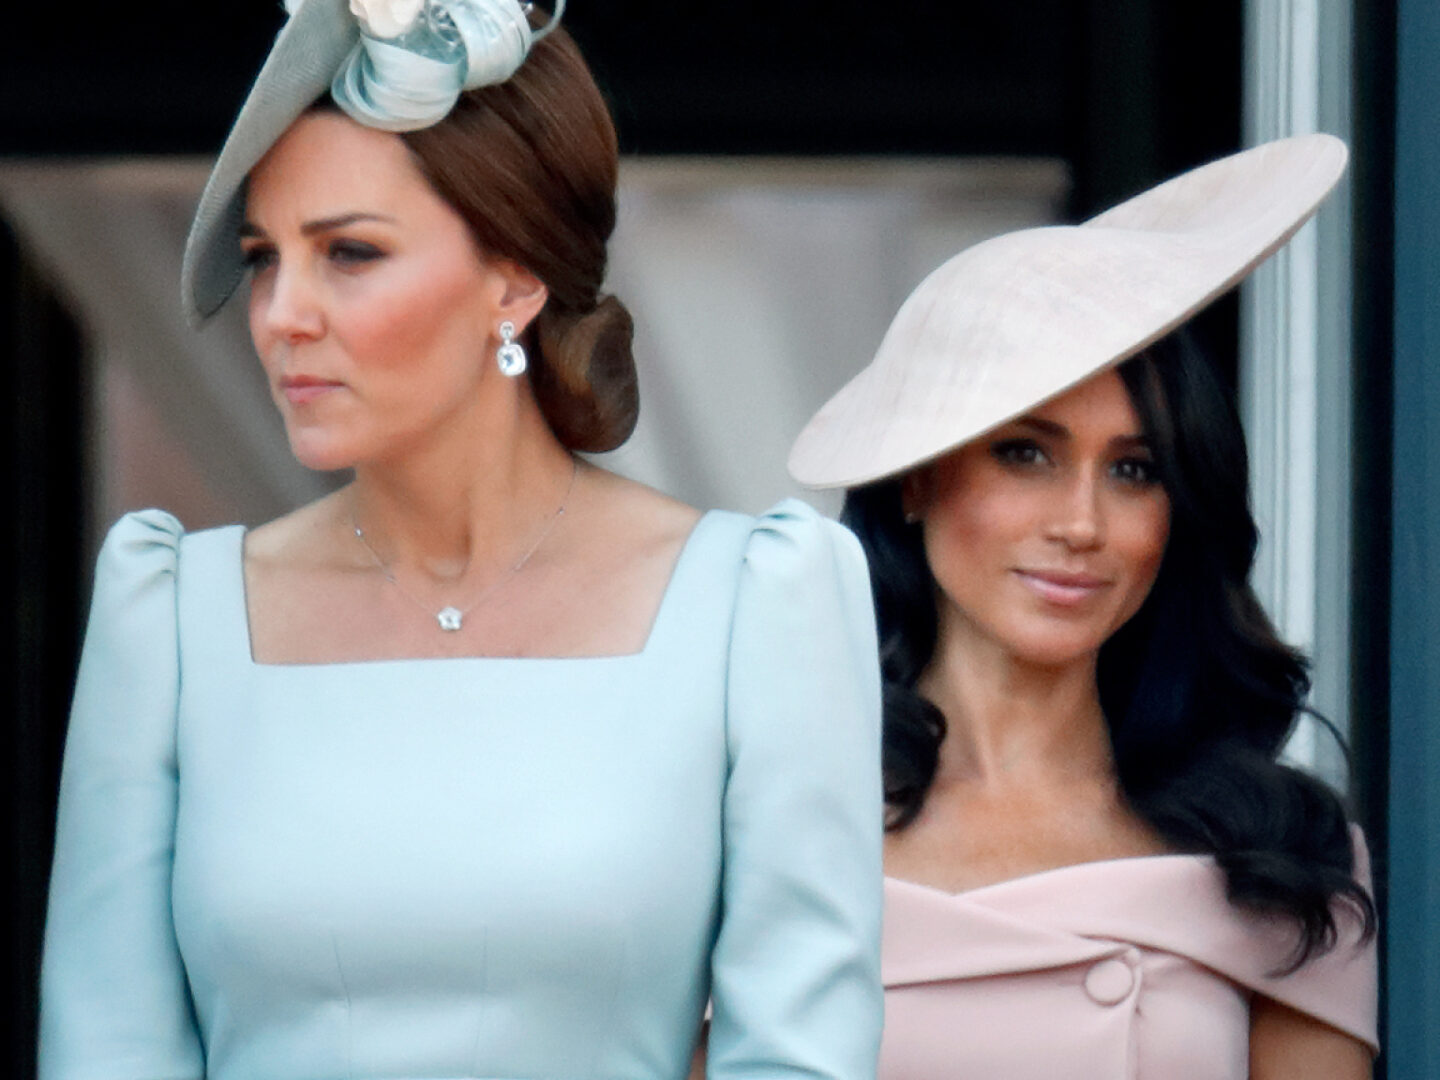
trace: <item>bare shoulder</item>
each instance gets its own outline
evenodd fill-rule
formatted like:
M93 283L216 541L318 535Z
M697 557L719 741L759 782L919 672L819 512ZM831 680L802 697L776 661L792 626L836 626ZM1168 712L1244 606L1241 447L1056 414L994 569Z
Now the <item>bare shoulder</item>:
M539 607L556 614L546 624L543 644L537 641L535 651L549 655L614 655L638 652L647 642L686 542L702 515L696 509L645 486L600 469L586 469L585 480L567 513L565 545L558 545L530 581ZM545 588L545 569L551 569L550 589Z
M576 554L577 562L588 566L592 579L614 604L625 593L624 607L638 604L643 610L657 604L681 552L700 517L699 510L637 482L599 468L589 470L582 526L574 531L584 551ZM581 526L581 515L577 514L576 526ZM649 612L643 620L648 624Z
M1254 995L1251 1006L1250 1062L1253 1080L1368 1080L1372 1075L1370 1050L1359 1040L1291 1007L1261 995Z
M586 515L591 526L598 531L590 537L619 560L664 558L677 554L701 517L701 511L645 485L599 468L592 471L591 497L587 502Z
M333 559L336 532L344 527L342 503L337 491L246 532L245 559L248 569L269 570L321 565Z

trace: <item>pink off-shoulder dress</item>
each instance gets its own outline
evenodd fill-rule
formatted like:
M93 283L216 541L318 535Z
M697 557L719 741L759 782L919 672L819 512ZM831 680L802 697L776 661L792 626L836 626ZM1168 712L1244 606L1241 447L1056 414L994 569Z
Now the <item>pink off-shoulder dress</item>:
M898 879L886 880L882 971L885 988L885 1024L879 1076L886 1080L1242 1080L1248 1073L1249 1004L1254 995L1265 995L1348 1034L1376 1049L1377 964L1374 943L1360 945L1356 920L1341 914L1339 947L1287 976L1275 976L1295 942L1289 924L1240 912L1225 898L1223 874L1208 856L1168 855L1096 862L1060 868L955 894ZM1357 877L1369 881L1364 864Z

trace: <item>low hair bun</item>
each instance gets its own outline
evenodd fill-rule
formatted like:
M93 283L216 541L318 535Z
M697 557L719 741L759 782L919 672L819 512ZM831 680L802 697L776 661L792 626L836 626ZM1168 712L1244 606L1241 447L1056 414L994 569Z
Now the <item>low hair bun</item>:
M593 452L615 449L632 433L638 414L638 390L631 353L632 320L619 300L596 296L606 273L606 245L615 225L618 142L608 108L578 48L563 26L535 43L520 69L507 81L466 91L443 121L401 135L433 190L466 221L481 257L510 259L546 284L548 302L525 336L532 390L556 437L570 450Z
M594 309L584 314L563 313L547 307L536 320L537 361L531 366L531 383L538 405L559 441L573 451L600 452L616 449L630 436L637 422L639 405L638 385L632 352L633 320L628 310L616 297L603 295Z

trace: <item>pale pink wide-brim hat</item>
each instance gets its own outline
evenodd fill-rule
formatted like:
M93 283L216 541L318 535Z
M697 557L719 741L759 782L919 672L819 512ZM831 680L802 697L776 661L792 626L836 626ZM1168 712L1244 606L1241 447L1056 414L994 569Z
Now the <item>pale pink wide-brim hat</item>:
M903 303L872 362L818 411L798 437L787 464L795 480L814 488L851 487L903 473L1001 425L1148 347L1232 287L1281 246L1307 221L1344 172L1348 154L1343 141L1318 133L1272 142L1194 169L1077 226L1035 228L995 237L959 253L928 276Z

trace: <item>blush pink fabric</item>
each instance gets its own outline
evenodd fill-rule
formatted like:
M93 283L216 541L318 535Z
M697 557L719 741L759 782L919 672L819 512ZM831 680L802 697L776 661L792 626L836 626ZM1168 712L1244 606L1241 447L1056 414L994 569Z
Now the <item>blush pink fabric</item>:
M1171 855L1089 863L1047 871L957 894L887 878L882 967L886 1004L880 1080L1176 1080L1244 1080L1248 1075L1249 1000L1260 993L1321 1020L1376 1050L1377 964L1374 944L1359 945L1356 920L1341 914L1342 944L1289 977L1274 977L1295 942L1289 924L1241 912L1225 900L1223 875L1210 857ZM1362 841L1357 878L1369 882Z

